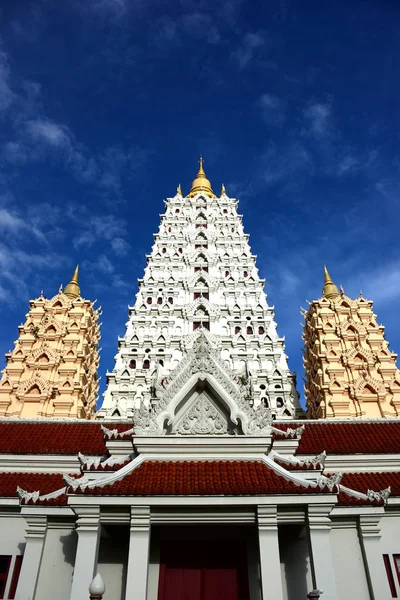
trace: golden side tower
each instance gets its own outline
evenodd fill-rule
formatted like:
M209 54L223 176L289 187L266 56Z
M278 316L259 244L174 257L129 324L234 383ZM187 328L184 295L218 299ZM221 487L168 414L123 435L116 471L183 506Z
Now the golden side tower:
M19 326L19 336L12 351L5 355L7 363L0 380L0 417L38 418L47 417L68 417L90 419L94 417L98 388L97 370L99 361L98 344L100 337L98 318L101 310L95 309L92 302L81 297L78 281L78 266L76 268L71 281L52 298L48 299L42 295L38 298L30 301L29 308L25 323Z
M384 326L378 325L373 309L373 302L364 298L360 292L360 298L352 299L339 291L324 266L324 285L321 298L312 302L308 311L303 312L305 323L303 332L304 348L304 362L306 378L305 389L308 413L310 418L369 418L396 417L400 416L400 372L396 365L397 355L389 350L384 334Z

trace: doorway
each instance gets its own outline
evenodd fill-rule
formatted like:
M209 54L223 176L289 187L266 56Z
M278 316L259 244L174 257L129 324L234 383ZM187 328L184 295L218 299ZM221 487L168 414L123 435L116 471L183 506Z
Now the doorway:
M204 539L195 541L181 540L162 541L160 551L160 566L158 596L158 600L249 600L249 594L246 546L242 540L229 540L225 541Z

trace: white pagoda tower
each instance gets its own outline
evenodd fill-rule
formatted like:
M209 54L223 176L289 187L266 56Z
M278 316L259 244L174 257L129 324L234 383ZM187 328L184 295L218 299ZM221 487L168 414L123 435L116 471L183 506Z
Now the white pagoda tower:
M118 350L113 371L107 374L107 388L98 418L126 418L135 416L136 429L148 419L147 413L160 412L171 400L174 391L185 385L184 371L211 370L211 361L221 387L245 409L248 431L256 413L264 419L294 419L302 414L294 376L289 370L284 349L284 339L279 337L272 307L268 306L263 281L258 275L256 256L252 254L242 223L242 216L237 213L238 201L228 196L223 185L220 197L214 195L200 158L200 168L189 193L184 197L179 186L175 196L167 199L151 254L146 256L147 263L134 306L129 308L129 317L124 337L118 339ZM205 379L199 378L190 393L196 398L196 419L185 410L187 423L175 423L177 433L193 433L193 422L197 423L198 432L209 433L206 416L212 417L213 433L218 433L218 419L219 415L218 390L211 391ZM235 426L222 419L220 433L235 433ZM147 421L145 431L152 428ZM199 404L199 395L204 397Z

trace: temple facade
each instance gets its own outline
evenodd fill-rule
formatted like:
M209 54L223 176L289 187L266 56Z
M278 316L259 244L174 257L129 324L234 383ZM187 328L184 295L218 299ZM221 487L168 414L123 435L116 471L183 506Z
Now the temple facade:
M81 297L78 282L78 266L69 284L50 299L41 296L31 301L25 323L20 325L18 338L13 349L6 356L7 363L0 380L0 416L25 418L68 417L89 419L94 417L98 390L97 368L99 360L97 348L100 335L98 319L99 311L94 309L92 302Z
M389 391L394 389L398 374L368 300L352 301L339 292L326 271L323 297L310 306L304 330L308 413L302 412L280 337L237 211L237 201L228 197L223 187L217 198L201 166L187 196L180 191L168 201L123 337L119 339L115 367L108 377L103 407L92 420L97 385L98 310L80 296L77 277L51 300L35 299L2 378L3 405L19 407L20 411L0 419L0 598L14 600L85 600L96 573L104 580L105 592L92 598L116 600L303 600L389 600L400 595L400 419L395 417L396 395L356 403L361 412L352 415L352 384L360 378L378 394L377 379ZM327 397L337 379L341 394L337 405L345 414L329 420L326 407L336 403ZM337 332L359 340L351 352ZM64 418L55 418L55 400L63 401ZM16 393L22 381L31 403ZM82 413L78 398L92 398ZM380 413L367 412L366 406L379 406ZM37 408L30 414L23 409L28 404Z
M308 414L312 418L387 418L400 416L400 372L396 365L397 354L389 350L389 345L384 335L384 327L378 324L373 309L373 302L362 297L351 299L333 283L325 266L322 297L310 303L309 310L304 312L305 323L303 331L304 349L304 361L306 380L305 390Z

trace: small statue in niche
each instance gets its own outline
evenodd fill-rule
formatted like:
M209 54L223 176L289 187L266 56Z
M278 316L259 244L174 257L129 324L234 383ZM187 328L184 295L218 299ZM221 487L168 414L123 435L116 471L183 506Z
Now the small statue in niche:
M158 360L153 371L151 375L150 392L152 397L157 397L157 389L162 386L164 389L167 383L168 371L164 366L162 360Z

